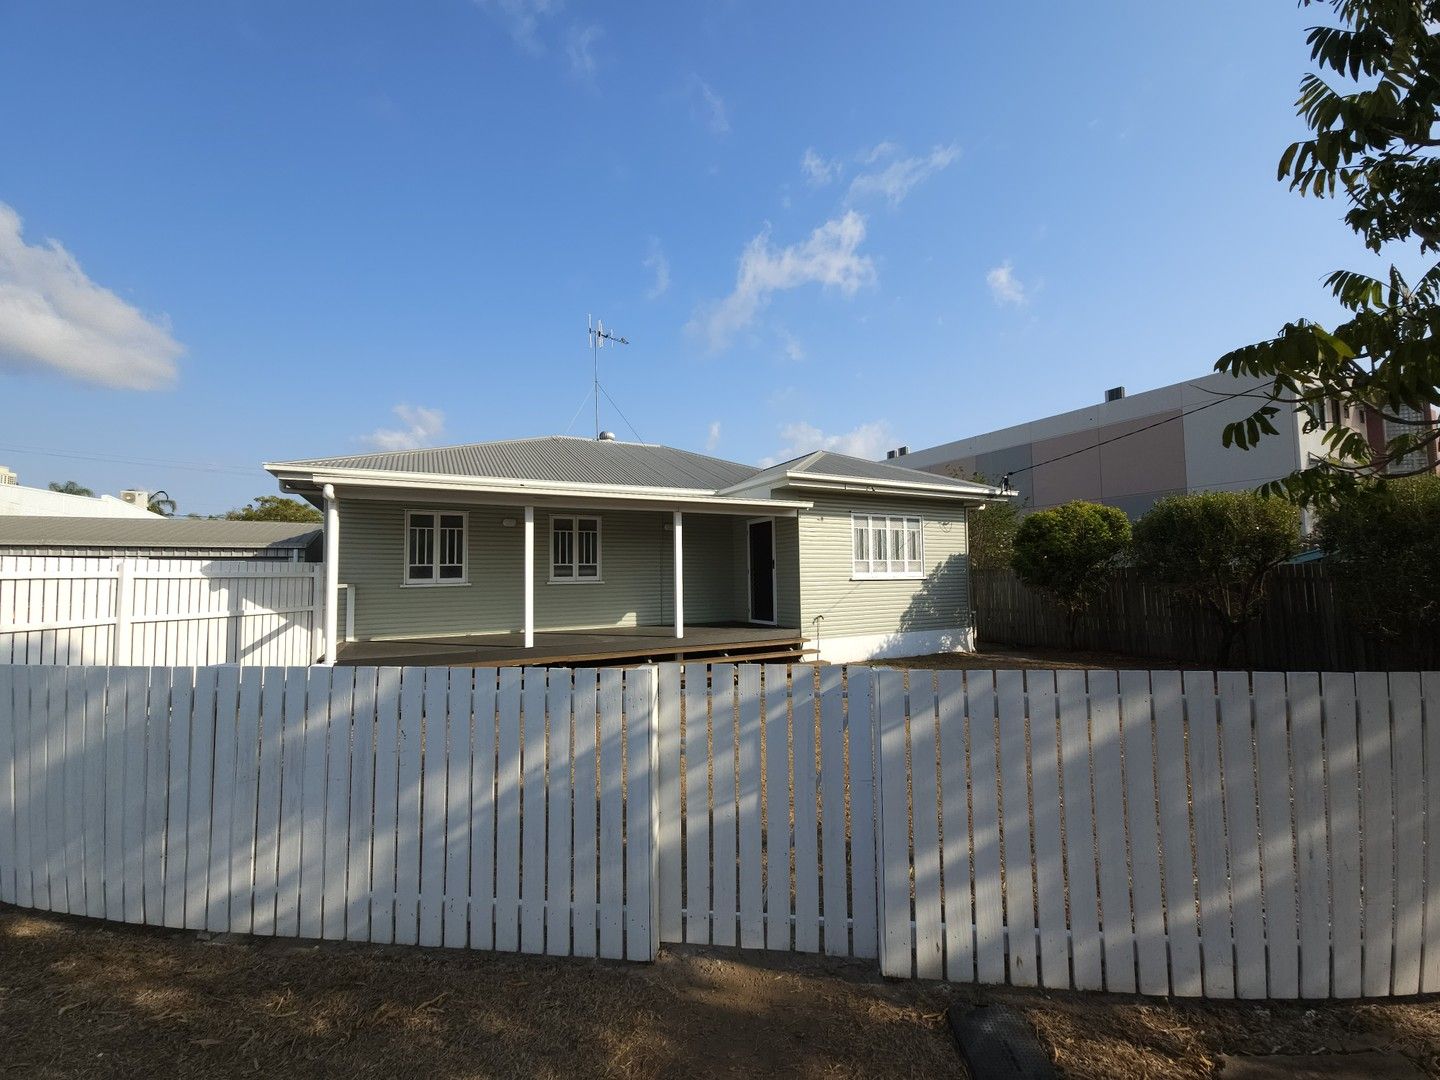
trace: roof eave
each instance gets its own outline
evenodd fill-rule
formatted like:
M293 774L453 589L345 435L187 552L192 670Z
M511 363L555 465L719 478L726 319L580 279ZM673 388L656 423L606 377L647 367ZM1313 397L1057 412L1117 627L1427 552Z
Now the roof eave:
M708 489L696 489L569 483L485 477L461 477L445 474L404 473L359 469L334 469L314 470L293 467L287 463L266 463L263 467L284 483L329 484L390 490L403 489L447 493L512 497L522 502L525 497L579 500L620 500L661 505L683 504L713 506L718 511L761 510L791 512L810 508L811 503L798 500L746 500Z

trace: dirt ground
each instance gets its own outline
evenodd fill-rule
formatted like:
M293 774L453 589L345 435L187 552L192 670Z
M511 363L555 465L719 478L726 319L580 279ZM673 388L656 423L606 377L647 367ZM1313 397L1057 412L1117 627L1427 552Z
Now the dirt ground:
M868 965L758 956L670 950L654 965L363 945L309 944L252 938L213 939L0 908L0 1074L30 1077L240 1076L435 1077L962 1077L964 1073L942 1021L946 995L935 985L879 982Z
M1014 647L980 642L975 652L938 653L909 657L897 657L875 662L886 666L923 669L956 669L979 670L1003 669L1188 670L1209 669L1204 666L1156 658L1131 656L1126 654L1057 649L1042 647Z
M1004 1002L1024 1012L1066 1078L1222 1078L1221 1054L1351 1054L1375 1050L1400 1054L1431 1076L1440 1077L1440 999L1372 1004L1275 1005L1184 1003L880 980L869 963L723 950L667 949L654 965L326 943L322 945L156 931L0 908L0 1074L42 1078L156 1075L221 1077L258 1075L488 1077L965 1077L942 1017L949 1002Z

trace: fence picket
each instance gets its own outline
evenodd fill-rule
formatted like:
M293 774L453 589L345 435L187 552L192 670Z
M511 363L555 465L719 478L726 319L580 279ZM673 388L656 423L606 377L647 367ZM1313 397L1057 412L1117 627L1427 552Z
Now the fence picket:
M275 931L278 936L299 937L301 849L304 814L303 791L303 759L305 728L306 669L285 668L282 726L279 749L280 767L280 813L277 828L277 880ZM172 752L172 764L182 760ZM167 907L169 901L167 881Z
M1058 730L1055 674L1051 672L1031 672L1026 677L1029 702L1030 734L1031 813L1034 832L1037 913L1039 932L1039 970L1041 982L1046 987L1068 987L1070 983L1070 954L1065 908L1065 890L1059 781Z
M968 808L967 723L963 672L943 669L937 675L941 817L945 979L954 982L974 981L974 927L970 852L972 848Z
M598 955L598 877L597 873L598 837L597 673L595 669L577 669L574 673L573 709L574 719L574 762L575 782L573 794L574 838L573 842L574 880L573 944L575 955L591 957ZM669 910L673 922L668 940L679 940L681 936L678 839L679 825L679 723L678 702L672 697L668 703L675 711L663 717L663 723L673 723L673 753L670 796L674 798L672 823L676 846L671 865L673 893ZM671 681L669 693L679 694L678 665L668 665ZM661 898L664 906L666 883L664 876L666 863L662 863Z
M1265 940L1260 888L1260 861L1255 781L1252 704L1247 674L1239 672L1223 672L1218 675L1221 718L1221 744L1226 836L1231 878L1231 905L1234 940L1237 997L1264 998L1266 991Z
M330 702L333 689L332 668L313 668L308 670L303 725L301 796L301 832L299 862L299 937L319 940L323 932L326 832L326 755Z
M1100 907L1105 989L1111 992L1129 993L1136 991L1135 960L1135 936L1132 930L1124 805L1121 736L1117 676L1115 672L1091 672L1089 686L1093 747L1094 790L1100 895Z
M1326 759L1326 789L1329 807L1329 834L1332 899L1331 930L1333 945L1333 996L1341 998L1353 998L1362 994L1360 844L1359 787L1355 676L1325 672L1321 680L1324 709L1324 739Z
M233 817L230 822L228 845L230 854L229 875L231 886L228 929L235 933L251 933L253 928L253 899L255 892L255 859L257 824L257 808L260 744L260 716L262 685L262 669L249 666L240 673L236 720Z
M422 757L425 682L437 669L404 669L401 680L397 733L398 783L396 831L396 881L394 907L394 941L398 944L417 944L419 935L423 812L422 801L423 762Z
M821 864L823 868L821 886L824 950L829 956L845 956L850 954L846 885L845 742L843 690L840 668L827 666L819 672L820 708ZM742 788L742 848L741 852L742 892L746 865L751 860L759 868L758 700L754 711L756 740L753 765L747 763L745 752L746 711L744 704L743 681L750 664L741 669L742 687L741 781L753 784L755 809L755 842L753 856L745 847L745 793ZM754 876L756 908L758 916L759 878ZM746 945L742 915L742 945Z
M790 798L788 692L784 665L766 664L763 668L763 681L765 797L766 905L765 911L766 947L772 950L789 950L791 942L790 907L790 853L791 831L788 808ZM687 815L695 813L697 805L687 800ZM703 857L687 848L687 858ZM704 802L699 802L698 813L704 814ZM690 700L687 695L687 737ZM689 820L687 816L687 843L689 836Z
M626 673L624 682L626 778L625 803L626 827L625 854L627 871L624 904L625 930L625 958L632 960L652 960L657 942L653 920L655 896L651 887L654 866L653 835L653 774L652 737L656 699L653 670L633 669Z
M473 948L489 949L495 946L496 848L496 809L497 697L496 671L478 668L474 676L471 796L469 945Z
M1088 698L1084 671L1059 671L1055 675L1062 749L1062 778L1064 793L1065 857L1072 942L1071 948L1073 985L1080 990L1096 990L1104 987L1103 962L1099 932L1098 886L1092 798Z
M572 793L571 754L572 726L572 686L570 672L562 670L550 672L547 696L547 705L549 736L547 766L549 780L546 822L548 864L545 908L546 922L546 953L563 956L571 954L572 880Z
M472 782L474 767L472 758L474 689L474 677L469 670L459 669L451 672L447 727L445 825L443 845L444 855L444 872L443 943L450 948L463 948L469 939L471 830L474 817Z
M937 775L938 765L937 698L931 673L912 671L909 675L909 708L911 815L915 938L914 945L916 973L919 978L939 979L944 975L944 938L942 926L941 859Z
M325 784L323 888L321 937L330 940L345 939L348 908L347 883L350 859L350 835L351 767L359 755L358 748L352 743L356 671L351 668L334 668L326 734L326 780Z
M852 667L846 670L846 722L849 739L849 776L851 843L850 878L853 954L862 958L873 958L878 955L876 846L874 733L873 676L869 669Z
M1034 894L1034 864L1030 833L1030 806L1026 752L1029 724L1025 696L1024 673L1019 671L997 671L995 676L1000 742L1000 803L1002 854L1006 874L1005 909L1010 983L1020 986L1034 986L1038 982Z
M279 834L281 811L281 754L282 750L284 697L287 675L284 668L268 667L262 671L261 690L254 865L255 889L252 919L253 933L265 935L275 934L277 928ZM172 698L172 718L179 703ZM172 842L169 856L174 857L174 846ZM167 888L166 898L168 909L169 893Z
M1185 672L1182 677L1187 723L1201 939L1202 983L1207 998L1232 998L1235 994L1235 963L1231 939L1231 914L1227 866L1223 792L1220 775L1220 741L1214 677L1211 673Z
M520 668L504 668L500 670L497 702L498 748L496 814L497 830L496 835L495 948L502 951L518 951L520 944L519 916L520 911L520 839L521 787Z
M1299 942L1297 918L1298 901L1294 863L1296 853L1291 819L1290 770L1285 676L1277 672L1255 672L1252 676L1254 698L1257 782L1259 793L1260 856L1262 872L1269 997L1295 998L1299 993Z
M398 825L399 714L402 676L401 669L385 667L377 670L375 738L374 836L372 846L370 917L371 940L383 943L394 943L398 860Z
M814 695L814 669L803 665L791 670L794 833L795 949L804 952L816 952L820 948L818 835L817 812L818 782L816 768L816 719Z
M760 668L752 663L739 666L738 686L739 804L738 816L740 936L739 943L742 948L764 949L765 945L762 794L761 775L762 728ZM678 758L671 764L663 749L660 760L663 777L667 768L674 768L678 777ZM662 940L678 940L679 932L662 923ZM674 872L678 892L678 843L674 839L677 856ZM672 723L671 718L662 714L661 725ZM657 838L662 844L666 842L667 834L662 831ZM669 888L668 882L662 875L661 888ZM842 898L844 865L840 866ZM827 946L832 932L827 922ZM678 783L675 804L678 813ZM662 739L666 729L661 726Z
M1300 995L1305 998L1324 998L1330 995L1330 906L1322 715L1320 681L1314 673L1290 674L1287 687L1291 716L1300 954Z
M1203 994L1199 936L1196 919L1195 867L1190 836L1190 794L1186 771L1186 732L1180 673L1158 670L1150 673L1160 830L1160 846L1163 868L1165 928L1169 949L1170 982L1175 996L1198 997Z
M659 766L657 812L658 878L660 901L659 918L662 940L684 941L682 860L681 747L681 666L675 662L658 666L658 704L657 727ZM588 744L592 760L590 774L593 778L593 723ZM580 734L577 726L577 769L580 755ZM587 806L593 816L593 798ZM580 882L577 877L577 897ZM590 691L593 705L593 686ZM593 684L593 676L586 676Z
M879 862L881 881L879 920L880 924L880 963L882 975L910 978L913 972L910 863L908 848L910 807L907 797L905 690L905 672L883 668L874 674L876 688L879 773Z
M1393 903L1395 871L1393 860L1395 809L1392 803L1392 758L1388 678L1381 672L1360 672L1355 675L1359 714L1359 760L1361 771L1361 825L1363 884L1362 992L1366 996L1382 996L1390 993L1392 977L1391 958L1394 935Z
M1000 885L1002 865L999 825L999 792L995 688L993 671L967 672L967 703L970 738L970 772L974 850L976 950L977 979L983 983L1003 983L1006 978L1006 947L1004 917L1004 899Z
M104 817L105 811L105 760L104 717L107 673L104 667L86 669L83 800L84 804L84 846L85 914L96 919L105 915ZM153 785L147 779L147 790L151 805L158 808L158 849L153 859L147 851L146 916L151 925L162 923L165 783L167 774L161 769ZM4 899L15 902L14 868L19 864L18 853L0 869L0 877L12 891ZM151 727L162 746L168 743L168 713L163 713L159 718L151 717ZM0 731L0 746L11 745L13 758L12 730ZM6 700L0 690L0 705ZM12 837L9 842L13 845L18 838Z
M1422 722L1419 675L1412 673L1393 673L1389 679L1389 693L1393 711L1395 790L1395 965L1391 990L1396 996L1420 993L1423 938L1425 827L1425 789Z
M716 945L733 946L737 941L738 889L736 789L736 704L735 665L714 663L711 667L711 784L712 903L711 942Z
M710 888L709 777L709 743L707 673L704 665L691 663L684 666L684 731L683 735L685 820L684 828L685 876L685 941L709 945L711 900Z
M421 746L421 798L419 902L417 940L420 945L440 945L444 942L443 919L445 898L447 772L446 757L451 689L449 669L431 668L426 671Z
M168 793L165 837L163 925L177 929L185 925L186 877L189 802L191 721L194 704L194 671L190 669L171 669L170 675L170 708L168 738ZM118 854L119 788L123 780L123 771L113 767L115 751L122 741L115 736L123 722L125 683L120 673L124 670L111 668L106 704L105 737L109 753L105 780L107 812L105 818L106 846L106 918L116 919L121 878L117 877L118 865L111 861Z
M232 888L230 878L231 850L231 826L236 815L235 790L236 733L239 708L240 669L235 667L220 668L217 677L215 724L213 730L213 773L210 819L207 905L202 925L211 932L223 932L229 929Z
M622 958L624 954L624 886L623 831L624 827L622 777L624 747L621 715L623 686L621 672L612 667L600 670L598 700L599 728L600 808L599 851L600 904L598 913L599 933L599 956L607 958Z

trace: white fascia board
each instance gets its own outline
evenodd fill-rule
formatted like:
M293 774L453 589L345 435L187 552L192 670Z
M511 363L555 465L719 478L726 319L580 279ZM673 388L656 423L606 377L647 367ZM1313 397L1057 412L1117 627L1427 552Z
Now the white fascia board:
M614 485L579 484L488 478L466 478L440 474L403 473L353 469L302 470L279 463L267 463L263 466L282 482L322 485L328 483L349 488L430 492L502 497L509 502L522 503L527 499L619 501L641 505L702 507L718 513L743 513L770 516L788 516L812 506L809 502L793 500L743 500L704 490Z
M877 481L871 478L822 476L811 474L789 474L775 485L804 490L835 492L856 492L875 495L893 494L924 498L948 499L970 502L994 502L1010 498L997 489L983 487L972 490L955 488L950 486L902 481Z

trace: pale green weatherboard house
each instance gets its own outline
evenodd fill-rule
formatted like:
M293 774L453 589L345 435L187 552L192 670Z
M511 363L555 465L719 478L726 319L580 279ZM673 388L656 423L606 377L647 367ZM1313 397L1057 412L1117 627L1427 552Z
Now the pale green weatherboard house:
M665 446L602 439L546 437L265 464L284 489L326 511L327 633L327 658L352 663L525 663L607 661L649 657L817 658L834 662L974 648L968 588L967 513L1000 497L994 488L821 450L764 470Z

